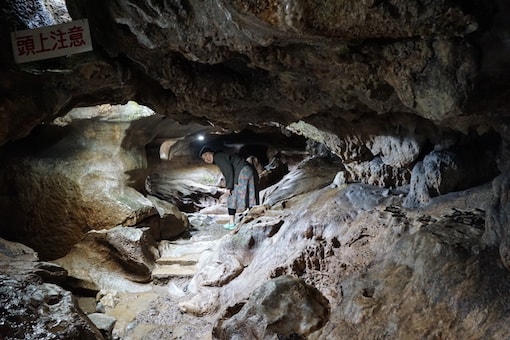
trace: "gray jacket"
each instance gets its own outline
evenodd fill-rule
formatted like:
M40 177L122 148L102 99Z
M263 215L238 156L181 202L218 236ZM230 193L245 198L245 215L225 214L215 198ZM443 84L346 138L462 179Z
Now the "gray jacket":
M219 168L225 178L226 188L231 190L235 187L233 186L238 183L238 178L241 171L245 166L249 166L249 163L240 157L236 155L230 155L226 153L220 151L215 153L213 161Z

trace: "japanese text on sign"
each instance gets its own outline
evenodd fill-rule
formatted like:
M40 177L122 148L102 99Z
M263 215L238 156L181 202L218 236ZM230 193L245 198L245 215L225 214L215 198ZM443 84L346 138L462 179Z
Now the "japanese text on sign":
M14 57L16 63L21 63L57 57L84 52L92 50L92 43L87 19L85 19L57 25L44 27L29 30L17 31L11 33L11 40Z

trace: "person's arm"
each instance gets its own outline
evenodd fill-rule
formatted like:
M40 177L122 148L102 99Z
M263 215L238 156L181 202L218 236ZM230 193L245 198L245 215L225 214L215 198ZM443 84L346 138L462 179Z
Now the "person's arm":
M226 188L230 190L234 189L234 169L229 157L230 156L225 153L222 152L218 152L214 154L214 162L219 168L223 175L225 179Z

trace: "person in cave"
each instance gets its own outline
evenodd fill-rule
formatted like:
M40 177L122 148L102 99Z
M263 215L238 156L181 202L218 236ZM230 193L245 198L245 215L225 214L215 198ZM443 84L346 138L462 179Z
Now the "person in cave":
M210 146L203 146L199 152L199 156L205 163L217 165L224 177L227 190L228 190L227 207L229 218L229 222L223 226L225 229L232 230L236 228L235 219L235 215L237 211L249 209L254 206L259 204L258 181L258 174L251 164L237 155L233 154L232 155L221 151L214 151Z

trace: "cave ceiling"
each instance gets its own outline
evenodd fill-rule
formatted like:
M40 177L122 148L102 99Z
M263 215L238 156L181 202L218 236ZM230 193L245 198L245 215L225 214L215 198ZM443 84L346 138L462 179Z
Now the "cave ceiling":
M302 121L334 134L340 134L352 127L373 129L390 121L399 124L425 121L437 126L463 131L473 128L503 130L507 117L510 68L510 26L505 19L510 7L505 1L371 0L350 1L270 0L177 0L159 1L103 0L76 0L67 2L68 14L62 1L14 1L0 5L1 60L0 77L0 145L26 136L37 125L63 115L75 107L134 100L182 124L197 123L235 131L250 127L262 129ZM13 31L58 23L71 19L88 18L94 47L92 52L24 64L14 64L9 34Z

